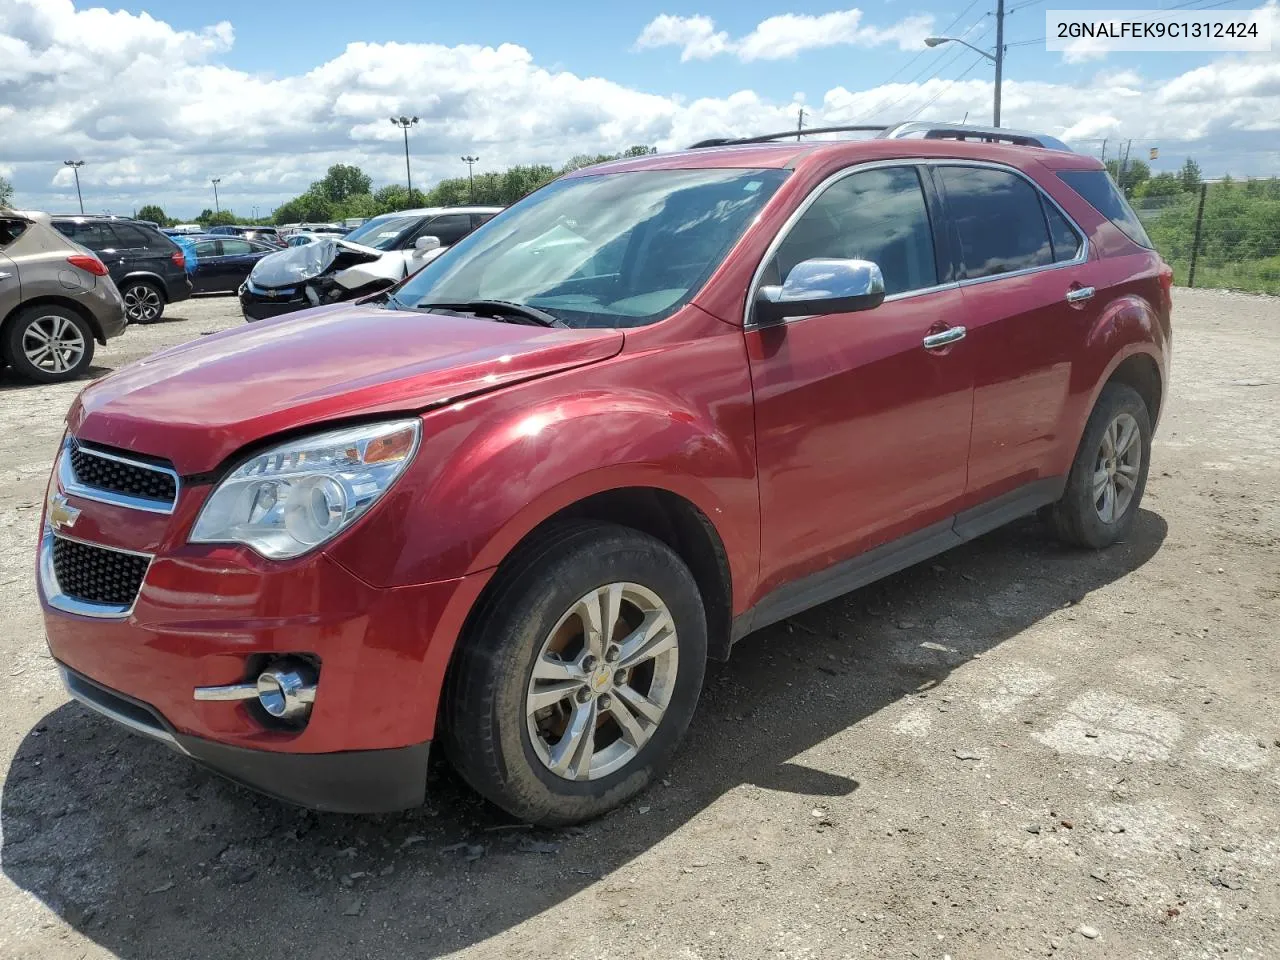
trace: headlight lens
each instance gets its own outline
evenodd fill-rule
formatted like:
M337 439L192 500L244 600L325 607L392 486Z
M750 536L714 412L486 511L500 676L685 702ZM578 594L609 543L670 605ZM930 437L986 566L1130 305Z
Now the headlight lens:
M412 458L419 442L420 423L412 419L341 429L300 438L258 454L239 466L217 486L203 507L190 536L191 543L243 543L269 559L295 558L333 538L367 511L385 493Z

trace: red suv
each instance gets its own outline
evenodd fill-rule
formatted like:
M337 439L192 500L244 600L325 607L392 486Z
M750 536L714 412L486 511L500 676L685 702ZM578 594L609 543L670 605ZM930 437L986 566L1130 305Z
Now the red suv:
M433 740L477 791L521 819L555 825L597 816L642 790L668 764L695 711L707 657L725 658L740 637L1038 510L1067 542L1100 549L1123 538L1138 514L1170 359L1170 274L1099 162L1039 138L1003 132L905 127L868 140L727 143L578 170L542 188L476 231L379 301L322 307L174 347L90 384L73 404L44 515L38 574L50 647L74 698L236 780L290 801L337 811L388 811L422 802Z

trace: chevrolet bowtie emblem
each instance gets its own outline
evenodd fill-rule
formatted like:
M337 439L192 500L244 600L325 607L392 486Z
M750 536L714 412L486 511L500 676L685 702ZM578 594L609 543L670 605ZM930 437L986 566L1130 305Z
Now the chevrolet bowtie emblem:
M46 513L46 519L50 526L55 530L72 527L82 512L77 508L70 506L65 496L58 492L50 500Z

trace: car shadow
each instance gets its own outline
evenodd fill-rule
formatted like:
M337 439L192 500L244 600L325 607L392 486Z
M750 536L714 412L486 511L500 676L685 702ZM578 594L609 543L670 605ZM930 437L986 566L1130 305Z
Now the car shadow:
M43 387L51 385L39 383L16 374L9 366L0 368L0 392ZM78 376L68 381L63 382L85 384L112 372L116 368L92 364Z
M952 671L1062 608L1140 568L1158 550L1168 531L1164 519L1144 509L1128 542L1099 553L1072 550L1053 543L1034 520L1023 521L747 638L736 647L729 664L713 664L686 745L667 778L617 812L583 827L557 831L525 829L471 794L443 764L434 765L427 806L404 814L362 817L317 814L281 804L237 787L152 743L133 736L73 703L52 711L26 736L13 759L0 803L0 863L5 874L88 938L125 960L285 955L303 944L309 958L437 957L479 943L570 898L614 873L693 819L730 790L747 786L819 797L843 796L859 788L857 770L822 770L796 757L895 702L941 684Z

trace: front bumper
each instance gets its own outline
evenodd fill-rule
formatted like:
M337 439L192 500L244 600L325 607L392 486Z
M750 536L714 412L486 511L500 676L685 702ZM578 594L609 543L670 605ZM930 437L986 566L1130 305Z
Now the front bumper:
M309 308L314 306L303 294L301 285L295 288L286 288L273 297L263 293L258 293L251 290L247 282L239 288L239 299L243 313L247 321L261 320Z
M229 779L275 798L319 810L343 813L376 813L403 810L420 805L425 797L430 741L397 748L314 754L285 754L232 746L177 731L154 707L97 683L59 663L62 678L68 693L82 704L140 734L155 739Z

